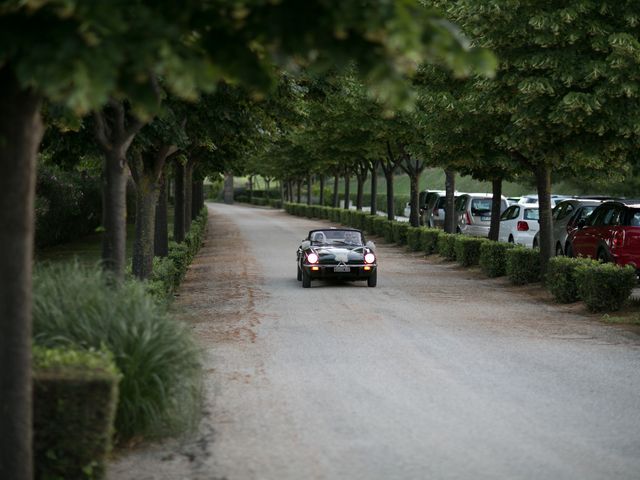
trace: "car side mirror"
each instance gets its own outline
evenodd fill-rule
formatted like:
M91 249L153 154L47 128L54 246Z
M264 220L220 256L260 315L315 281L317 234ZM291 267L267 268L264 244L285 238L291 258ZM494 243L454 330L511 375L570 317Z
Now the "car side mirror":
M375 252L375 243L372 241L367 241L366 245L365 246Z
M308 249L311 245L311 242L308 240L304 240L301 244L301 248L304 250Z

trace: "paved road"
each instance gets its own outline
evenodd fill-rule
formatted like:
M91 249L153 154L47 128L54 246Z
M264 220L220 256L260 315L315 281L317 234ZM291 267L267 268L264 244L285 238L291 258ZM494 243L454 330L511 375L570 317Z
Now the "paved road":
M367 288L365 283L338 285L314 282L311 289L302 289L295 277L294 253L299 242L309 229L327 223L291 217L276 210L210 204L210 226L206 244L190 271L177 304L185 320L191 322L207 352L206 413L197 437L138 450L114 462L109 479L230 479L639 479L640 471L640 337L632 332L603 324L582 314L580 307L558 307L523 288L510 287L504 280L487 280L479 273L382 245L378 248L380 268L378 288Z

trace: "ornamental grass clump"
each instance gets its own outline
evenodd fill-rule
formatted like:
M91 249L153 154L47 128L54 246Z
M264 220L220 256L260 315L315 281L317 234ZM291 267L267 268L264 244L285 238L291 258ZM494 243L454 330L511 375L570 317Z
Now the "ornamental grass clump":
M487 242L487 240L482 238L457 235L455 242L455 258L459 264L466 267L478 265L480 256L480 249L482 244Z
M132 279L116 286L99 268L88 269L73 263L39 267L34 276L33 332L35 344L51 347L71 346L75 348L94 349L106 348L110 351L122 378L119 385L119 397L115 424L118 438L124 440L137 436L159 436L184 431L195 424L200 410L201 392L201 362L200 353L187 325L170 317L164 304L156 302L145 291L145 284Z
M529 249L522 246L516 246L506 251L506 274L511 282L516 285L523 285L540 281L541 277L540 253L539 249Z
M621 267L611 263L602 263L592 260L588 260L583 262L575 268L575 277L579 296L585 303L590 311L596 312L601 311L615 311L620 309L629 297L633 288L637 285L637 279L636 270L630 266Z

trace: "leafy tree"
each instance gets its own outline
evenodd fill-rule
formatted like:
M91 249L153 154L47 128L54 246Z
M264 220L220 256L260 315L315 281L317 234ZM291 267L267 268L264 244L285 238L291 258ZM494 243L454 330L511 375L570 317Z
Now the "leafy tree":
M460 0L443 4L450 19L459 23L478 45L489 47L500 57L501 63L496 79L486 85L487 103L493 112L509 119L496 143L517 162L535 174L540 204L540 242L543 270L551 254L551 218L550 197L552 172L567 168L581 174L625 165L636 145L638 107L637 56L638 52L637 27L640 5L634 1L604 2L587 2L583 0L566 0L562 2L539 2L531 0L509 4L507 9L503 3L495 0Z

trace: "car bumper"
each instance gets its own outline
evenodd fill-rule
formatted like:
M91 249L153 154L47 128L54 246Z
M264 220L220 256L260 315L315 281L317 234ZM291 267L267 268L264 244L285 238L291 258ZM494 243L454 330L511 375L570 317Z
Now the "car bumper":
M518 232L514 234L514 243L524 246L528 248L533 248L533 244L534 238L537 232L538 231L529 231L527 232Z
M377 264L366 265L362 264L356 265L346 265L350 268L350 272L336 272L334 267L338 266L334 264L332 265L303 265L302 267L309 275L311 279L331 279L366 280L377 271Z

